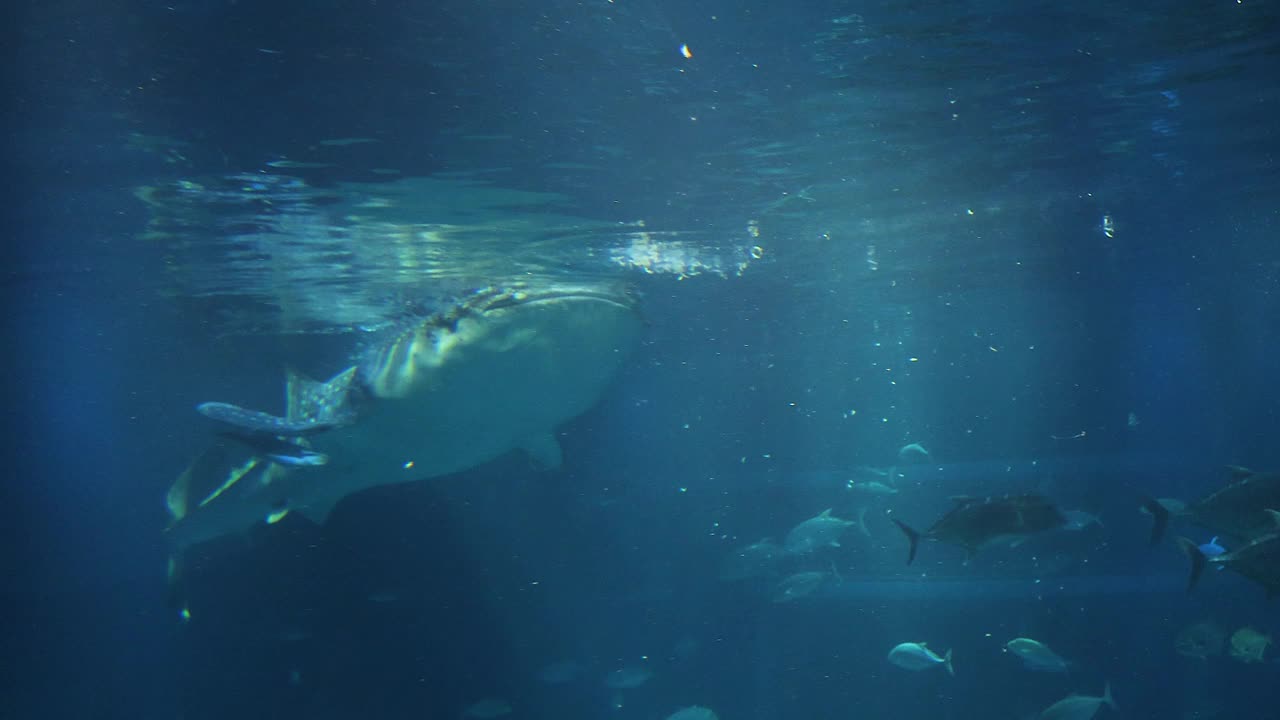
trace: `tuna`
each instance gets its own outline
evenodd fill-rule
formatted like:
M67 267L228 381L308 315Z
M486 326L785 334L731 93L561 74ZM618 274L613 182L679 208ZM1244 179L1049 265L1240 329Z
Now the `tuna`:
M1196 501L1190 503L1177 515L1186 518L1194 524L1218 534L1241 540L1248 540L1275 531L1275 524L1268 513L1267 509L1280 509L1280 472L1261 473L1237 466L1228 466L1232 480L1224 487ZM1150 539L1152 545L1157 544L1163 537L1173 513L1165 502L1149 499L1142 506L1154 519Z
M955 497L955 506L922 534L896 518L891 518L908 538L910 545L907 563L911 564L916 556L920 539L936 541L964 547L971 558L982 546L1001 541L1011 541L1016 544L1035 534L1060 528L1067 524L1067 517L1047 498L1034 494L981 498Z

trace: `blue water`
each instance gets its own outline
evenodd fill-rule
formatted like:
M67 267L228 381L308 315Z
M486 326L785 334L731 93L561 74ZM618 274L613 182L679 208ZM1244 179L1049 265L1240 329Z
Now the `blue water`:
M1144 496L1192 499L1222 486L1225 463L1280 469L1278 158L1280 15L1271 3L899 3L449 2L67 2L15 4L8 36L8 256L4 268L8 480L2 489L5 717L456 718L482 697L506 700L514 718L662 718L693 704L726 718L1025 718L1072 692L1096 695L1109 681L1120 709L1099 718L1275 718L1277 664L1178 655L1176 635L1197 622L1280 634L1276 607L1259 587L1226 570L1185 592L1187 564L1171 543L1148 548ZM565 468L542 474L515 454L452 476L348 496L322 528L296 517L194 554L188 567L189 623L166 605L165 489L210 438L194 405L216 399L277 411L284 367L327 377L387 325L467 288L533 276L623 279L636 287L646 324L642 344L594 408L561 428ZM927 528L959 496L1035 491L1103 523L977 554L930 542L908 568L906 542L887 515ZM788 569L833 573L811 596L771 603L777 575L722 581L727 556L830 508L847 517L867 505L867 531ZM898 449L918 441L930 457L902 463L897 495L856 500L845 485L860 467L899 466ZM887 650L906 640L954 650L956 677L890 666ZM1027 673L1002 647L1017 635L1042 640L1073 663L1069 675ZM603 677L624 665L648 668L653 678L636 689L610 690Z

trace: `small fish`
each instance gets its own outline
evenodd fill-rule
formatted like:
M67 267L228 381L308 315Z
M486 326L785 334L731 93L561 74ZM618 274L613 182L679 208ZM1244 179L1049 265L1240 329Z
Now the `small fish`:
M868 509L866 506L857 508L857 519L853 521L859 532L861 534L866 537L871 537L870 533L865 521Z
M824 547L839 547L838 540L847 528L858 523L836 517L831 514L832 510L828 508L818 515L802 522L792 529L785 539L784 546L787 552L794 554L806 554Z
M699 706L689 706L680 709L668 716L666 720L718 720L716 713L708 708Z
M628 666L613 671L606 676L604 682L607 687L615 689L629 689L642 686L652 678L653 674L649 669L639 666Z
M1178 654L1203 660L1222 653L1227 637L1225 631L1211 621L1203 621L1183 628L1177 635L1175 641L1175 649Z
M360 137L353 137L349 138L342 138L321 140L318 144L321 146L334 147L342 147L360 144L374 143L379 142L376 138Z
M1028 638L1015 638L1006 644L1007 650L1019 658L1028 669L1046 672L1067 672L1069 668L1068 662L1056 654L1047 646L1035 640Z
M899 458L906 458L913 456L928 457L929 453L920 443L911 443L910 444L903 446L898 453Z
M892 664L905 669L916 671L928 669L941 665L947 670L948 674L954 676L954 670L952 664L952 653L950 649L941 657L927 647L925 643L903 643L896 646L889 652L888 659Z
M467 707L463 713L464 717L480 720L490 720L510 714L513 709L505 700L490 697L481 699Z
M721 567L719 578L727 581L744 580L773 574L784 555L784 551L771 539L766 538L735 550L726 558Z
M1099 516L1083 510L1064 510L1063 513L1067 520L1066 524L1063 527L1064 530L1075 531L1082 531L1093 525L1103 527L1103 524Z
M1211 540L1206 543L1199 545L1200 552L1207 558L1214 558L1227 552L1226 548L1218 544L1218 536L1214 536ZM1222 569L1221 565L1218 569Z
M875 496L881 496L894 495L898 493L898 489L879 481L869 481L859 482L850 480L847 484L847 489L863 494Z
M810 595L820 587L831 577L830 573L818 571L806 571L793 574L784 579L777 585L771 598L773 603L786 603Z
M1090 720L1095 715L1102 704L1108 704L1114 711L1118 709L1111 695L1109 683L1104 687L1104 694L1100 697L1092 697L1073 694L1055 703L1044 710L1039 716L1039 720Z
M306 162L283 159L281 160L270 161L265 164L271 168L287 169L317 169L335 167L330 163Z
M1247 664L1265 662L1267 648L1272 642L1272 638L1251 627L1246 626L1237 630L1230 638L1230 655L1234 659Z

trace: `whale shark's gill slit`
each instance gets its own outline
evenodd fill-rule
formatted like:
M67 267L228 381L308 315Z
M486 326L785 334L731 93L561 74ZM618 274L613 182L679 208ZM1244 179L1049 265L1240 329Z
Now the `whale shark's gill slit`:
M363 382L376 396L385 398L401 396L412 385L416 373L415 360L421 347L424 328L418 327L403 331L394 337L389 343L372 354L362 367Z

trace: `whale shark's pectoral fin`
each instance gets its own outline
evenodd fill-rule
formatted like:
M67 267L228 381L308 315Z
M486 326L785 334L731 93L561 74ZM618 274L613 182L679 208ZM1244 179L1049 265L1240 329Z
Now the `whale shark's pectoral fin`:
M563 452L559 443L553 435L548 432L528 437L520 444L520 448L524 450L538 467L542 469L552 470L560 468L563 463Z
M201 453L177 478L166 494L166 504L171 520L170 527L181 521L196 507L202 506L234 484L254 465L252 454L234 452L231 446L220 443L211 446ZM193 498L203 498L197 503L193 503Z
M234 443L218 443L205 450L179 476L166 494L166 504L171 518L170 529L182 522L188 515L227 496L241 496L245 493L251 494L278 481L289 471L285 468Z
M271 481L272 477L270 470L272 466L263 462L261 458L255 455L244 462L229 469L222 484L200 501L199 507L203 507L215 500L231 488L243 478L256 470L260 473L259 482L265 485Z
M330 427L350 423L352 411L350 405L351 391L354 385L357 368L352 366L324 382L314 381L291 369L286 372L286 416L291 422L324 424Z
M204 456L203 454L183 471L166 493L166 506L170 516L171 526L185 518L189 510L189 500L192 474Z
M199 412L209 418L226 424L250 434L268 436L290 437L311 435L326 431L342 423L335 419L303 420L294 420L221 402L207 402L196 406Z

